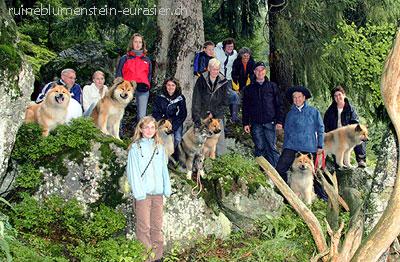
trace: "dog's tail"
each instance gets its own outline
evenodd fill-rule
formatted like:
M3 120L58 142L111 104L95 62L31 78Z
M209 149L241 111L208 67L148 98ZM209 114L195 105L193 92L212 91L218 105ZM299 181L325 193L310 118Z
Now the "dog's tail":
M84 117L89 117L91 116L93 111L97 104L98 103L92 103L90 106L83 114Z

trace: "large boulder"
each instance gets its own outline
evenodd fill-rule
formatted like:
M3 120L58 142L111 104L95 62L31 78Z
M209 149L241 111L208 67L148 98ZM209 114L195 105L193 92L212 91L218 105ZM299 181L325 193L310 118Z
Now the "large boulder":
M377 164L374 171L370 166L365 169L358 168L354 169L341 170L337 172L340 191L341 190L347 187L353 188L357 190L361 193L362 198L366 200L364 205L365 219L365 228L367 233L375 226L386 207L392 191L396 177L398 153L394 134L392 130L388 129L383 137L381 144L381 150L378 156Z
M57 57L41 67L40 71L41 83L42 85L48 82L60 77L60 72L66 68L73 68L77 73L77 83L83 85L91 83L92 75L96 70L100 70L104 72L106 76L106 83L111 84L113 80L117 61L118 54L114 52L104 44L96 41L90 41L83 43L77 44L67 49L60 52Z
M0 67L0 113L1 117L0 122L0 181L7 182L13 179L6 175L6 171L8 167L9 159L14 143L16 134L23 120L25 109L29 100L29 96L32 91L34 78L31 67L26 63L16 47L16 27L14 21L9 15L5 5L4 1L0 1L0 61L2 61Z
M47 199L52 195L58 195L66 199L76 199L83 205L85 212L91 212L91 208L103 203L120 211L125 215L127 221L126 236L134 238L134 215L131 197L125 198L121 188L120 178L125 172L127 157L126 144L104 136L94 127L91 122L84 119L73 120L70 126L62 126L57 129L47 138L35 137L32 133L40 135L40 131L30 126L24 126L18 136L18 146L27 146L21 152L17 147L13 154L13 160L16 164L14 171L17 183L13 188L17 192L32 185L34 180L33 175L36 171L41 179L39 185L30 187L37 199ZM212 235L222 238L229 236L232 230L236 230L238 227L247 231L253 230L255 221L267 215L276 215L282 203L282 198L276 194L269 183L262 185L256 185L241 178L227 191L216 193L226 181L234 181L228 177L203 181L204 189L197 197L192 191L195 183L186 179L179 171L170 171L173 195L165 200L164 217L164 228L166 245L170 246L177 241L187 245L199 237L204 237ZM26 164L32 167L31 162L36 164L31 171L26 172ZM27 138L37 145L27 145ZM261 172L253 166L261 175L260 179L265 180ZM80 133L87 136L80 139ZM64 137L68 137L69 141L65 141ZM43 153L45 157L38 156ZM94 138L90 138L91 133Z

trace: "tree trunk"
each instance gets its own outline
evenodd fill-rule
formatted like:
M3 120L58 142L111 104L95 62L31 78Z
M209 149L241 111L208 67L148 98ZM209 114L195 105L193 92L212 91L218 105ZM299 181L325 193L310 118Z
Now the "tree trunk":
M176 1L158 0L158 7L159 13L157 19L157 24L159 35L158 45L156 53L157 73L157 82L160 86L165 78L173 76L178 80L182 89L182 92L185 97L188 111L188 119L191 119L191 109L193 88L196 80L193 74L193 62L195 51L200 50L204 41L204 33L202 7L201 0L178 0ZM160 15L161 8L169 8L168 15ZM176 14L171 16L171 12Z
M293 85L294 80L293 77L293 63L290 57L283 53L278 51L276 47L274 33L281 29L276 26L277 14L272 12L269 17L270 31L270 54L269 58L270 66L270 75L271 81L276 82L280 89L283 99L285 96L285 94L288 88ZM290 107L290 101L284 100L285 112L289 111Z
M352 261L377 261L381 255L385 252L400 233L400 193L399 160L398 162L397 175L393 191L387 207L379 221L362 245L357 251ZM399 138L400 130L400 105L399 101L400 97L400 33L398 32L393 48L387 59L381 82L381 91L385 106L396 130L397 138Z

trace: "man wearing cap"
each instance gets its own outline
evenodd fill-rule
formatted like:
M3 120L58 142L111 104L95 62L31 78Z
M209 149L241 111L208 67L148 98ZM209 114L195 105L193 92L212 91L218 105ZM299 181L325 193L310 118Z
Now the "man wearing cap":
M286 95L287 99L293 103L290 110L287 114L284 126L284 139L283 150L277 164L276 169L283 179L288 183L287 172L294 161L296 152L308 153L312 153L314 158L323 151L324 133L324 126L320 112L316 108L309 105L305 100L312 97L309 90L302 86L296 86L288 88ZM318 183L314 183L315 192L322 198L327 198L321 187Z
M284 110L277 85L266 78L266 68L264 62L257 62L254 70L255 80L250 85L243 89L243 121L244 131L251 134L255 147L255 157L263 156L275 167L278 162L279 154L276 148L276 130L282 129L282 127L284 116Z

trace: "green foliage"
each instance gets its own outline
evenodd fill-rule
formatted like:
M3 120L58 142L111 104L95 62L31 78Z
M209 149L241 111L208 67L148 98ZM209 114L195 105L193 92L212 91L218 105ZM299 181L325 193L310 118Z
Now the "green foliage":
M3 70L7 69L13 74L15 74L20 68L22 60L20 55L16 47L15 47L11 44L1 44L0 47L0 59L2 62L0 65L0 69Z
M267 185L266 180L264 174L260 170L258 165L253 159L247 158L235 153L226 154L214 160L208 159L206 161L205 168L207 176L206 179L210 181L213 180L218 180L226 194L231 193L236 187L237 189L239 179L244 181L249 190L249 193L254 193L260 185L266 187Z
M42 65L46 64L48 62L52 59L56 57L56 54L47 48L43 45L38 45L33 43L31 37L27 35L21 34L19 34L20 42L18 43L18 47L27 57L28 62L32 65L34 74L35 74L37 81L39 77L39 72Z
M19 175L16 179L16 186L18 186L25 189L36 188L41 184L43 175L40 171L31 164L30 163L26 163L20 167L19 174Z
M90 220L82 225L80 233L82 237L86 242L103 240L109 238L114 234L124 229L125 225L125 219L122 213L117 213L108 207L101 205L98 212L94 213Z
M17 185L25 189L36 189L41 182L41 176L39 170L40 166L49 168L60 174L66 174L67 170L63 163L65 157L79 161L84 157L85 152L89 151L91 145L91 141L99 137L100 131L94 125L90 119L81 118L72 120L69 125L60 125L47 137L42 137L41 132L41 128L36 124L32 124L22 125L17 134L15 145L10 158L18 163L20 175L17 181Z
M81 244L75 249L73 251L74 256L78 258L82 261L103 261L118 262L122 261L131 262L137 262L144 261L148 256L146 253L145 249L141 243L137 241L130 241L120 237L101 241L95 245L87 244Z
M66 201L60 197L54 196L40 202L28 195L24 195L23 200L19 203L15 205L15 214L11 217L15 227L22 235L35 249L51 257L68 256L84 261L140 261L145 255L144 249L137 241L129 241L121 237L115 238L116 235L122 233L125 226L125 220L123 214L119 213L108 207L102 205L87 216L83 212L82 207L77 200L72 200Z
M339 83L345 83L350 96L356 98L366 106L366 112L371 113L383 103L380 93L380 77L383 71L384 63L389 52L396 32L396 24L390 24L374 25L368 24L364 27L357 28L354 24L339 23L338 27L339 31L329 44L326 45L324 51L324 59L331 62L342 65L335 68L336 81Z

